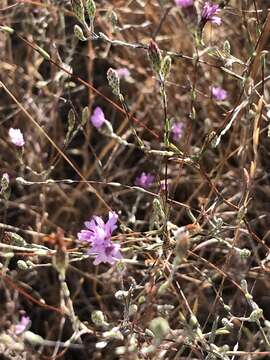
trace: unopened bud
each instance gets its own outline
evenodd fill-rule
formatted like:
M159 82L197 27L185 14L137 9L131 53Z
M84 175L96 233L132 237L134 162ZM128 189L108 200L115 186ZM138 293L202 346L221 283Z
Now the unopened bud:
M107 331L103 333L103 337L113 339L123 340L124 338L118 327L114 327L116 328L113 328L109 331Z
M98 311L93 311L91 314L91 319L93 323L97 326L103 326L107 324L105 320L104 315L102 311L96 310Z
M114 295L117 300L124 300L129 294L129 292L127 291L120 290L116 292L115 295Z
M150 329L154 334L158 341L160 341L169 333L170 329L170 327L167 320L161 317L156 317L158 318L154 318L150 323Z
M111 68L109 68L109 70L107 72L107 77L110 88L111 87L113 94L117 96L118 98L120 95L120 80L117 71Z
M223 325L227 330L231 330L234 326L235 325L226 318L223 318L221 321Z
M35 345L43 345L44 343L44 339L40 336L30 331L26 331L23 335L24 335L24 339L28 341L30 344Z
M17 263L17 267L22 270L27 270L28 268L28 266L26 262L22 260L18 260Z
M1 193L2 191L5 192L8 190L9 186L9 175L6 173L5 172L2 176L1 181Z
M263 317L263 310L260 308L256 308L258 309L253 310L249 317L250 321L255 322L259 320L259 319Z
M78 20L82 23L86 22L85 21L85 12L83 2L82 0L72 0L72 7L75 14Z
M251 254L251 251L245 248L243 250L242 248L239 252L240 257L244 260L245 259L249 258Z
M95 1L93 0L87 0L86 3L86 7L88 15L91 21L92 20L93 20L95 16L96 8Z
M159 50L157 43L152 40L151 40L148 46L148 54L152 67L155 72L159 73L161 68L161 63L162 59L160 49Z
M197 319L195 315L193 313L190 318L190 324L194 327L198 327L199 324Z
M5 172L2 176L0 184L0 196L3 196L5 200L8 200L10 195L10 190L9 183L10 183L9 179L9 175L6 173Z
M87 39L84 35L83 31L80 26L76 24L74 27L74 33L77 38L81 41L86 41Z
M105 119L105 120L101 128L100 127L100 132L105 135L108 136L110 136L114 134L113 128L111 124L108 120Z
M166 55L162 61L161 66L161 75L162 75L164 79L166 79L170 72L171 66L171 58L168 54L167 57Z

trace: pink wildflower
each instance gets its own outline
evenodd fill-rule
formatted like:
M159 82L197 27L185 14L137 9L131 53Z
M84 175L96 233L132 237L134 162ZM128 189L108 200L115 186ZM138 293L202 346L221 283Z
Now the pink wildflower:
M154 179L154 176L149 173L142 172L140 176L138 176L135 180L135 185L139 186L146 189L150 187L153 183Z
M220 10L219 5L210 3L211 2L206 1L202 10L201 16L201 20L202 24L205 24L206 22L210 22L217 25L221 25L221 19L217 14Z
M84 241L90 243L91 249L87 252L95 257L94 265L98 265L102 262L106 263L113 264L122 258L120 251L120 245L112 242L111 239L112 233L117 227L116 222L117 224L118 217L115 212L110 212L108 221L105 224L101 217L94 216L92 220L85 222L86 229L79 232L77 236L80 241Z
M21 321L20 319L19 325L18 323L15 327L15 334L18 335L22 334L29 326L30 322L30 318L27 316L22 316Z
M19 147L23 147L25 143L24 140L24 138L22 132L18 129L10 128L9 130L9 134L10 140L15 146Z
M99 128L102 126L106 119L103 111L100 107L96 107L90 119L94 127Z
M183 130L184 126L183 123L179 122L174 122L171 128L171 131L173 139L176 142L178 142L181 138L183 134Z
M124 67L122 68L120 68L116 70L117 74L118 74L119 78L124 78L130 76L130 70L129 72L128 68Z
M213 98L218 101L223 101L227 98L228 94L226 90L225 90L220 87L213 87L211 91Z
M178 6L180 6L184 8L185 8L189 7L193 5L193 0L175 0L175 4Z

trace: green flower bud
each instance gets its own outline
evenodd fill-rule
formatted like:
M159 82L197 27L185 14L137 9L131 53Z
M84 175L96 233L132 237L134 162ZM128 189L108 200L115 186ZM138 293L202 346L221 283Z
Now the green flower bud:
M114 327L116 328L113 328L109 331L107 331L103 333L103 337L106 338L114 339L123 340L124 338L118 327Z
M158 73L160 72L161 66L162 56L157 44L152 40L151 40L148 46L148 54L153 70Z
M9 186L9 177L7 173L5 173L2 175L1 182L1 193L2 191L5 192L8 190Z
M167 57L166 55L162 61L161 66L161 75L162 75L164 79L166 79L170 72L171 66L171 58L168 54Z
M77 38L81 41L86 41L87 39L84 35L83 31L80 26L76 24L74 27L74 33Z
M75 14L78 20L82 23L86 22L85 21L85 12L83 2L82 0L72 0L72 7Z
M118 98L120 95L120 80L116 70L109 68L109 69L107 72L107 77L110 88L111 87L113 94L117 96Z
M228 330L234 329L233 328L234 326L235 325L226 318L223 318L221 321L222 325Z
M91 313L91 319L93 323L97 326L103 326L107 324L105 320L104 315L102 311L96 310Z
M246 259L250 257L251 253L251 251L245 248L243 250L242 248L239 252L239 254L242 259Z
M18 260L17 263L17 267L22 270L27 270L28 268L28 266L26 262L22 260Z
M156 317L158 318L154 318L150 323L150 330L154 333L155 337L158 341L159 342L169 333L170 329L170 327L167 320L161 317Z
M86 7L88 15L91 21L92 20L93 20L95 16L96 8L95 1L93 0L87 0L86 3Z
M23 247L27 247L28 245L26 241L19 235L15 233L11 232L5 232L5 233L10 239L10 244L16 246Z
M256 308L258 309L253 310L249 317L250 321L255 322L259 320L259 319L263 317L263 310L260 308Z
M82 112L81 125L84 126L86 125L89 120L90 116L90 112L88 107L87 106L85 107L84 108Z

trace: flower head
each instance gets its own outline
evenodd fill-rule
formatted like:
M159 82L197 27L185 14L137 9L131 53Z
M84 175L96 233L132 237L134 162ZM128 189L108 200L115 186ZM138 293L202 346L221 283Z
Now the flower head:
M24 140L24 138L22 132L18 129L10 128L9 130L9 134L10 140L15 146L19 147L23 147L25 143Z
M228 95L227 91L223 89L220 87L212 87L212 88L211 92L214 99L218 101L222 101L226 99Z
M185 8L189 7L193 5L193 0L175 0L175 4L178 6L180 6L184 8Z
M99 128L102 126L106 119L103 111L100 107L96 107L90 119L94 127Z
M88 253L96 256L94 263L96 265L102 262L106 263L107 262L112 264L123 257L120 253L120 244L114 244L111 240L112 233L117 227L116 222L117 224L118 217L115 212L109 212L109 218L105 224L103 220L100 216L95 216L89 221L85 222L86 229L79 232L77 236L80 241L84 241L90 244L91 248Z
M184 126L183 123L179 122L174 122L171 128L171 131L173 139L176 142L178 142L181 138L183 134L183 130Z
M18 323L15 327L15 331L16 335L19 335L23 333L28 327L30 323L30 318L27 316L22 316L21 321L20 319L19 325Z
M208 21L214 24L219 25L221 24L221 19L217 14L220 10L219 5L210 3L211 2L206 1L202 10L201 16L201 20L204 25Z
M120 68L116 70L117 74L118 74L119 78L124 78L130 76L130 70L129 72L128 68L124 67L122 68Z
M139 186L146 189L150 187L153 183L154 179L154 176L152 174L148 173L142 172L140 176L138 176L135 180L135 185Z

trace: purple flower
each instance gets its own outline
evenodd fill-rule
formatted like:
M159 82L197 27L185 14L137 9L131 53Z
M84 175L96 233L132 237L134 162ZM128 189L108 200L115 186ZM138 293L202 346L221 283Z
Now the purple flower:
M94 127L99 128L102 126L106 119L105 118L103 111L100 107L96 107L90 119Z
M117 227L116 222L117 224L118 217L115 212L110 212L108 221L105 224L101 217L95 216L89 221L85 222L85 226L87 229L79 232L77 236L80 241L85 241L90 244L91 248L88 253L95 256L94 266L100 264L101 262L113 264L114 263L122 258L120 251L120 244L115 244L111 241L111 237L112 233Z
M228 95L227 91L223 89L220 87L212 87L211 94L212 92L212 96L215 100L220 101L222 101L226 99Z
M193 0L175 0L175 4L178 6L180 6L184 8L185 8L189 7L193 5Z
M154 179L154 176L152 174L148 173L142 172L140 176L138 176L135 180L135 185L139 186L146 189L150 187L153 183Z
M220 11L219 5L210 3L211 2L206 1L202 10L201 17L201 22L204 24L209 21L210 22L214 24L219 25L221 24L221 18L218 16L215 15Z
M183 123L179 122L174 122L171 128L171 131L173 139L176 142L178 142L181 138L183 134L183 130L184 126Z
M124 67L122 68L120 68L116 70L117 74L118 74L119 78L124 78L130 76L130 70L129 72L128 68Z
M15 327L15 334L18 335L22 334L29 326L30 322L30 318L27 316L22 316L21 321L20 319L19 325L18 323Z
M12 143L18 147L23 147L25 143L24 140L24 138L22 132L18 129L10 128L9 130L9 134L10 140Z

